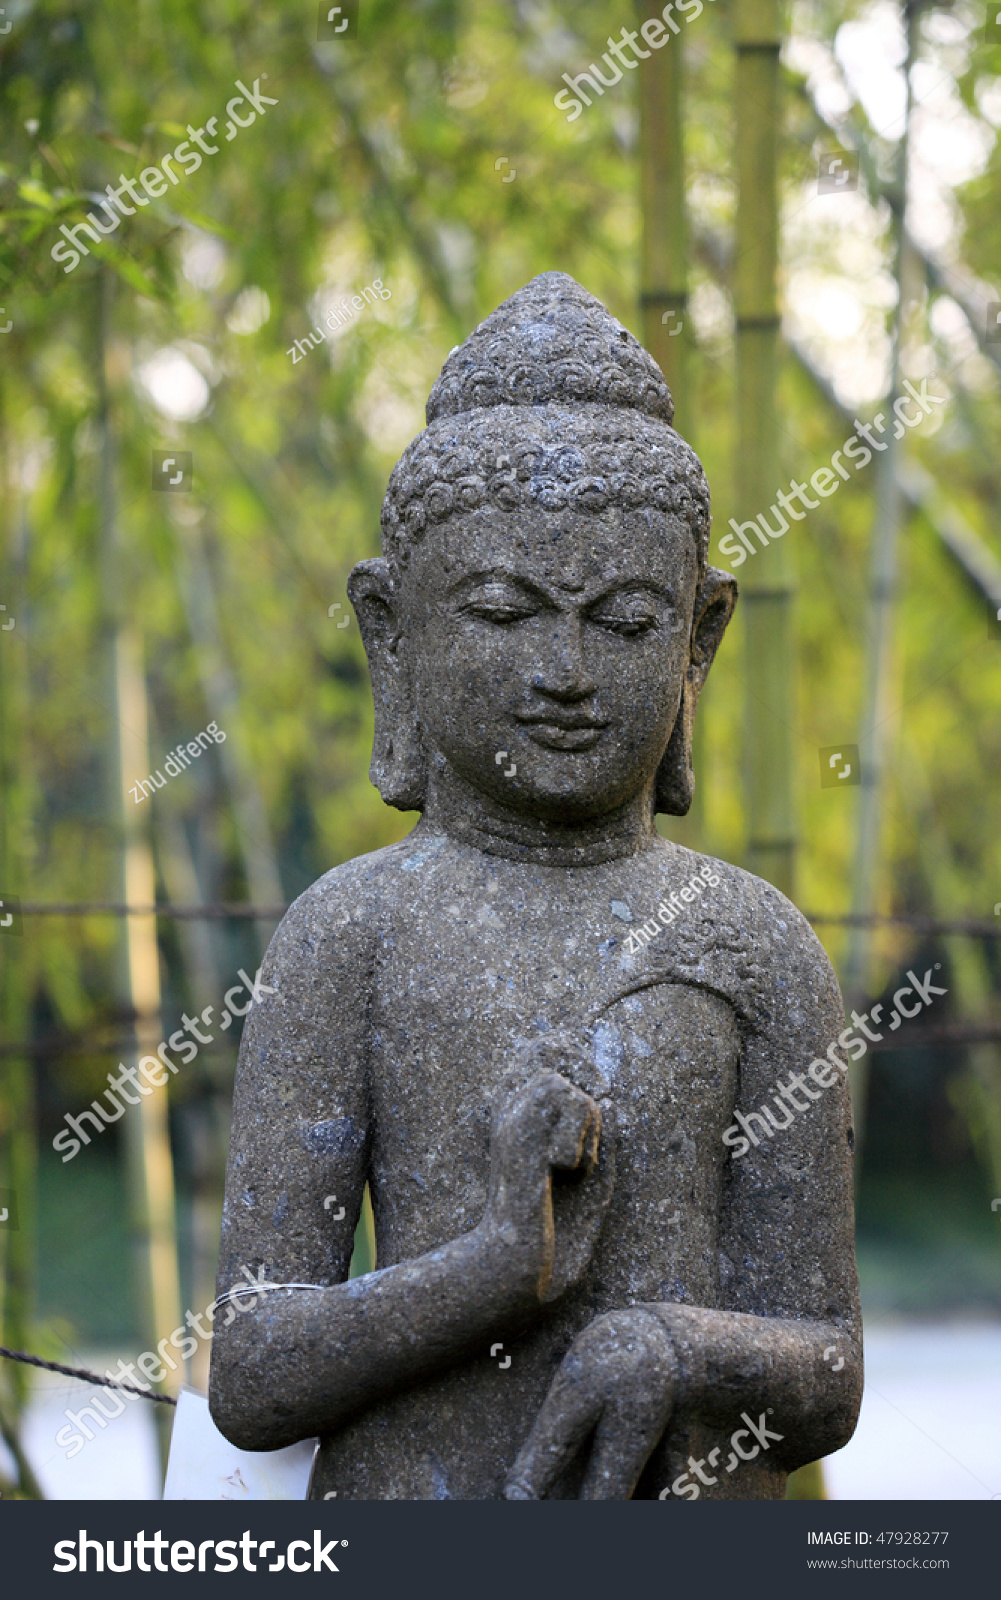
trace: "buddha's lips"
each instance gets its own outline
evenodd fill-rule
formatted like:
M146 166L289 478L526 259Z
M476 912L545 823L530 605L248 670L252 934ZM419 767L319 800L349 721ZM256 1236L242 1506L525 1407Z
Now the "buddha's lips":
M578 717L548 718L538 717L518 719L525 727L528 738L537 744L549 749L576 752L588 750L596 744L607 723L598 719Z

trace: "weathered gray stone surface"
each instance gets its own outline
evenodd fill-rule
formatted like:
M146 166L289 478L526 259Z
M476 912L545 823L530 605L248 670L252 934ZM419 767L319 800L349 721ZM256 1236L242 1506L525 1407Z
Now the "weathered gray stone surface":
M450 356L428 402L429 424L394 469L383 512L383 557L356 567L349 587L368 653L377 713L372 774L387 802L424 813L406 841L332 870L293 905L271 943L263 978L274 990L249 1015L238 1068L219 1278L223 1293L245 1263L270 1280L327 1286L271 1293L214 1337L210 1399L217 1425L238 1446L264 1450L320 1434L314 1498L689 1498L781 1498L787 1471L845 1443L855 1425L861 1390L860 1328L852 1242L851 1117L846 1078L824 1058L845 1024L837 984L822 949L797 909L762 880L664 841L654 829L655 810L683 812L691 801L691 716L737 594L733 579L708 567L708 493L698 459L670 427L671 401L659 370L630 334L568 276L548 272L507 301ZM366 1179L374 1197L379 1271L344 1282ZM793 1090L795 1111L774 1089L819 1060L832 1086ZM749 1144L734 1119L768 1103L778 1126Z

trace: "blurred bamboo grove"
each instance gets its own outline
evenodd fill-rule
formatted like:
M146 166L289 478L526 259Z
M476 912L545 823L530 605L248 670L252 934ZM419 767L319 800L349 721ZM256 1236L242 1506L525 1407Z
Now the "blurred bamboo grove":
M670 833L768 875L817 916L901 914L897 922L817 923L854 1005L892 993L908 967L942 962L950 993L921 1040L873 1054L855 1090L866 1133L860 1192L863 1280L872 1305L1001 1307L995 1195L1001 1194L1001 1010L998 1005L1001 856L996 823L1001 724L1001 543L994 520L1001 454L1001 24L982 5L708 0L569 121L555 98L617 39L659 13L642 1L363 0L343 41L320 37L315 4L251 7L239 0L12 0L0 36L4 145L0 167L0 901L23 912L0 930L0 1190L18 1203L0 1234L3 1344L60 1359L84 1349L145 1349L211 1299L237 1028L219 1022L239 969L254 974L276 917L37 914L38 905L282 906L335 863L399 838L415 820L386 809L367 780L371 719L367 670L344 587L352 563L377 551L381 492L447 353L499 301L540 270L568 270L648 342L675 389L678 427L701 453L713 489L716 538L773 510L781 486L810 480L849 436L915 385L949 397L866 466L820 489L778 542L757 538L737 573L745 595L699 711L697 805ZM211 1043L65 1168L50 1146L64 1115L89 1105L115 1073L211 1006ZM3 1494L39 1492L17 1434L27 1388L21 1367L0 1362L0 1425L14 1465ZM128 791L215 719L227 735L138 806ZM213 153L154 198L140 177L199 134ZM224 112L236 82L277 102L228 139ZM862 784L822 785L820 751L859 747ZM106 237L78 229L112 186L133 208ZM51 255L65 228L88 250L70 273ZM980 922L980 934L921 930L908 916ZM355 1270L372 1263L370 1214L360 1224ZM312 333L311 360L288 355Z

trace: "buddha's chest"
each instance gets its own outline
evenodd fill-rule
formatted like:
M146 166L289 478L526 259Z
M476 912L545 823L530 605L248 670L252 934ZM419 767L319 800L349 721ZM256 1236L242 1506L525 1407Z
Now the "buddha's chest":
M655 976L625 955L626 928L610 935L599 918L554 916L536 920L534 907L455 906L438 904L434 939L416 922L396 929L381 951L372 1018L373 1185L380 1236L380 1264L421 1253L477 1225L486 1204L491 1113L501 1081L527 1045L557 1031L577 1046L571 1075L581 1088L611 1103L614 1125L616 1184L595 1266L598 1277L616 1276L614 1241L626 1233L645 1242L642 1292L661 1298L698 1278L703 1295L714 1277L723 1165L722 1132L731 1120L738 1071L738 1036L732 1010L717 994Z

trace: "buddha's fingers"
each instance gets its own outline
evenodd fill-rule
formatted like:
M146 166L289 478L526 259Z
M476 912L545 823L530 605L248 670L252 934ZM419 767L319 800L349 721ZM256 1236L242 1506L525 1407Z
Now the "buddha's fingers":
M615 1115L611 1103L605 1100L601 1118L597 1160L589 1173L574 1173L569 1179L560 1178L552 1186L552 1205L555 1231L554 1250L551 1277L541 1293L545 1303L555 1300L571 1285L579 1281L588 1266L614 1189Z
M555 1072L541 1072L502 1097L494 1118L491 1140L492 1163L518 1180L548 1183L551 1168L589 1171L596 1161L601 1122L600 1108L589 1096Z
M571 1352L555 1378L529 1437L519 1453L504 1488L504 1497L510 1500L543 1498L572 1460L599 1418L603 1402L602 1396L596 1392L584 1368Z
M505 1489L505 1498L542 1498L567 1468L593 1428L597 1431L579 1497L584 1499L629 1498L650 1455L668 1423L679 1392L679 1367L669 1336L656 1317L643 1307L630 1307L600 1317L577 1336L554 1379L534 1427L513 1468Z
M606 1402L596 1432L589 1462L579 1494L580 1500L630 1499L643 1469L664 1431L670 1418L672 1407L670 1398L665 1396L658 1402L648 1394L624 1393Z

